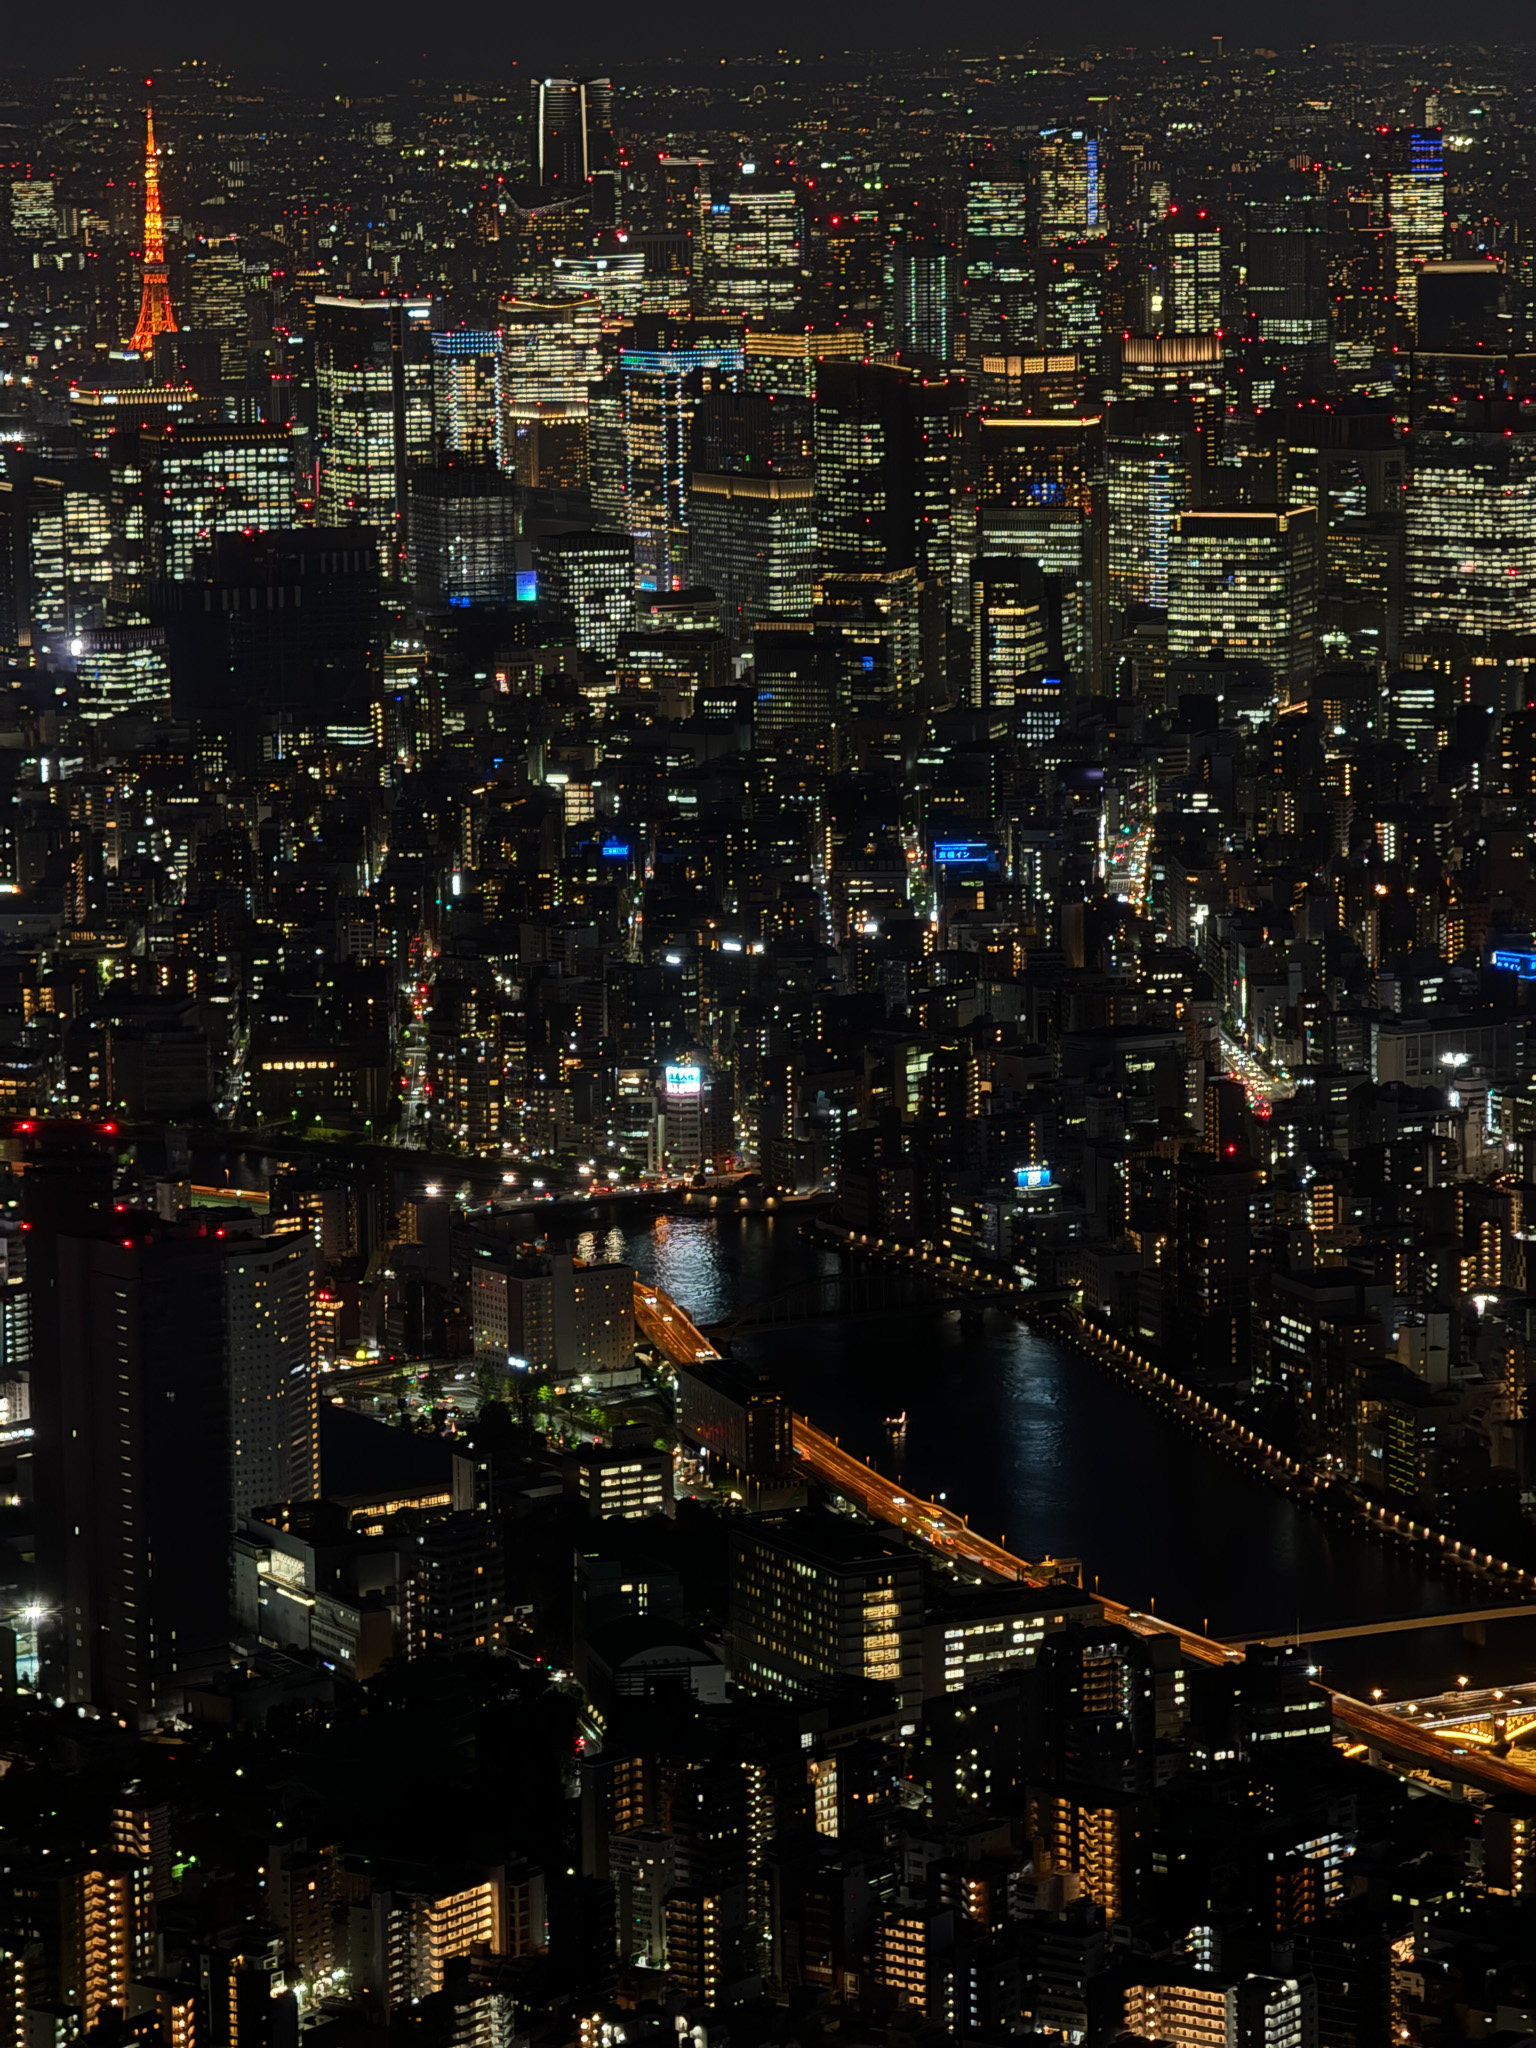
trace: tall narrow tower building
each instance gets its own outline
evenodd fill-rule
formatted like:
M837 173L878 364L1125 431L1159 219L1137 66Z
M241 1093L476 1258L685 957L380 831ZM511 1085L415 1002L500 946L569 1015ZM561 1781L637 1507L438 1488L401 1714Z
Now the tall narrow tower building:
M178 325L173 311L165 253L159 186L158 155L153 126L152 108L146 107L146 143L144 185L145 209L142 260L142 290L140 312L127 347L141 354L150 354L157 335L177 333Z

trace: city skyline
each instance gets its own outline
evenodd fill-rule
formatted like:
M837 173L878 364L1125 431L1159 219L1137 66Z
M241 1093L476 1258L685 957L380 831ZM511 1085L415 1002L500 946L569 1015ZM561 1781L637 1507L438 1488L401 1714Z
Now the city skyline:
M1536 2048L1536 56L1512 45L1243 44L1208 22L1192 48L1053 50L886 43L860 51L710 55L583 16L580 56L510 63L481 15L406 22L435 52L413 73L391 16L259 28L262 64L232 54L13 75L0 205L0 2048L1171 2048Z

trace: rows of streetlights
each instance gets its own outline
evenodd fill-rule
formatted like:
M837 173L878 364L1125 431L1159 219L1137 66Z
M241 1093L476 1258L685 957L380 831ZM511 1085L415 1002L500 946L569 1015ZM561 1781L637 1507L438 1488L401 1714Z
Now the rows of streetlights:
M1092 1331L1097 1343L1174 1397L1170 1405L1189 1409L1216 1434L1252 1446L1261 1455L1252 1460L1256 1468L1265 1462L1312 1489L1314 1483L1305 1466L1230 1417L1226 1412L1107 1332ZM1529 1585L1536 1583L1536 1575L1462 1541L1379 1504L1355 1500L1355 1505L1381 1533L1405 1536L1408 1540L1438 1544L1448 1562L1462 1563L1477 1571ZM1076 1325L1078 1340L1084 1349L1091 1349L1087 1326L1080 1322Z

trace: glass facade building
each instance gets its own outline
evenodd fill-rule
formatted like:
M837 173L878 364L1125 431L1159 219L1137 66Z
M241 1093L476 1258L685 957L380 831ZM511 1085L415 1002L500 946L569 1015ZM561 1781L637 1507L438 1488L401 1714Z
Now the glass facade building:
M393 573L404 559L408 468L414 462L431 460L433 452L433 389L429 299L321 297L315 301L314 342L317 424L319 444L319 517L326 526L366 525L378 532L383 567Z

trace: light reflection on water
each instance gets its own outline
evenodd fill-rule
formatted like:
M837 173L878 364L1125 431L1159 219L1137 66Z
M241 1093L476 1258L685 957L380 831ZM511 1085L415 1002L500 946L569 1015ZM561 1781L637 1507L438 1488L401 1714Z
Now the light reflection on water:
M1477 1592L1421 1575L1411 1559L1307 1513L1076 1354L996 1311L966 1324L954 1313L854 1317L751 1334L738 1340L741 1354L777 1379L794 1403L857 1454L931 1498L942 1492L983 1534L1001 1535L1024 1556L1080 1556L1085 1579L1126 1600L1221 1634L1328 1627L1348 1621L1481 1606ZM837 1267L836 1256L789 1218L668 1217L626 1238L626 1256L705 1325ZM1437 1690L1461 1669L1502 1682L1536 1668L1536 1632L1522 1622L1490 1627L1486 1650L1465 1643L1454 1628L1321 1651L1340 1683ZM894 1433L885 1422L905 1410L907 1429Z

